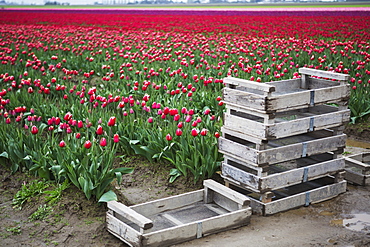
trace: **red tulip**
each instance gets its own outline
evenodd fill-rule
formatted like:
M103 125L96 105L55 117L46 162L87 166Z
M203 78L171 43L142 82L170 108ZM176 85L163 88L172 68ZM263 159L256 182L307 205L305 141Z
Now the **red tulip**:
M177 114L175 115L174 116L174 121L179 121L180 117L180 116L181 115Z
M116 117L111 117L108 122L108 126L114 126L116 121Z
M182 134L182 130L181 129L177 129L176 132L176 136L181 136Z
M120 142L119 141L119 135L118 134L114 134L113 142L114 141L116 143Z
M78 128L83 128L83 123L80 119L77 124Z
M98 125L96 132L97 135L102 135L103 133L103 127L100 125Z
M81 134L80 133L76 133L75 137L78 139L82 138L81 137Z
M70 121L68 120L72 119L72 115L69 111L64 117L65 122L66 121Z
M220 136L220 133L219 132L215 132L214 136L217 138L221 137Z
M196 136L198 135L198 130L194 128L193 130L192 128L191 135L195 137Z
M105 147L107 145L107 141L106 138L102 137L104 138L101 138L100 142L100 146Z
M60 140L59 146L63 148L64 147L66 146L65 142L62 140L61 142Z
M208 131L207 129L202 129L200 133L203 137L204 136L207 135Z
M33 125L31 128L31 133L33 134L37 134L38 132L38 128L37 127Z
M85 148L87 149L91 148L92 144L90 140L87 140L84 145Z
M166 135L166 140L169 141L173 140L172 139L172 136L169 134Z
M149 117L147 121L149 122L147 123L153 123L153 118L151 117Z

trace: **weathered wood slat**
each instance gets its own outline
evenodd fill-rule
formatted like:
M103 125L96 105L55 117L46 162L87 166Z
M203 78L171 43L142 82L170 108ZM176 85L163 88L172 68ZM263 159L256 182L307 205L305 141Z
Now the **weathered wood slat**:
M336 183L318 188L305 192L285 198L268 203L265 204L265 210L264 214L269 215L288 210L294 208L302 206L307 205L307 203L317 203L326 200L330 199L346 191L346 181L341 181L343 182Z
M346 170L345 179L352 183L360 185L365 185L370 184L370 152L364 152L366 153L362 153L349 156L348 157L344 157L346 166Z
M223 81L227 87L228 85L241 86L246 87L254 90L258 90L263 92L270 93L275 91L275 87L264 83L260 83L243 79L231 77L225 77Z
M370 184L370 175L364 175L353 171L348 169L346 169L345 179L350 183L351 183L363 186Z
M285 94L274 96L266 100L265 106L266 112L271 111L284 111L303 108L311 106L313 104L322 104L330 102L341 101L349 98L349 85L341 85L327 88L323 88L311 90L307 90L299 92L293 93ZM224 103L227 103L226 99Z
M249 224L250 220L251 212L251 208L246 208L222 215L196 222L189 223L163 230L146 234L143 237L143 246L149 246L154 247L158 246L163 247L191 240L212 234L229 229Z
M203 201L204 197L204 189L186 193L179 195L174 196L160 199L149 202L131 206L132 209L141 214L147 217L153 215L160 213L165 211L174 209L192 204L196 202Z
M294 169L282 172L269 175L264 177L260 177L244 171L241 169L232 166L225 163L222 164L222 175L225 179L232 180L233 183L236 183L241 186L259 193L262 193L278 189L312 180L339 172L339 171L343 171L345 166L344 159L336 159L308 166Z
M316 89L325 87L329 87L336 86L340 85L340 82L336 81L334 81L309 77L309 80L308 89Z
M252 212L251 207L247 207L249 208L246 208L231 212L227 214L214 217L214 218L207 219L202 222L202 228L203 236L205 236L219 232L223 231L225 229L230 229L242 226L249 225Z
M263 111L267 111L266 106L266 100L264 96L262 95L255 94L238 90L236 90L228 88L224 88L223 91L223 98L225 103L227 104L232 103L237 104L241 106L248 106L248 108L251 108L257 110Z
M301 79L290 79L286 80L276 81L271 82L267 82L264 84L270 85L275 87L275 94L280 94L296 92L297 89L300 89L301 83Z
M365 172L370 171L370 164L367 164L360 161L354 159L350 157L345 157L346 165L350 166L351 167L357 167L355 168L362 170L360 171Z
M274 200L271 202L263 203L256 199L251 198L251 205L253 213L263 215L265 216L274 214L310 204L312 204L331 199L346 191L347 185L346 181L342 181L340 182L331 184L312 189L304 192L293 195L287 196L278 200Z
M121 203L115 201L111 201L107 203L108 209L109 209L117 213L130 221L134 223L144 230L149 229L153 226L153 222L149 219L142 215L138 213L134 210L129 207L128 207Z
M244 133L246 132L240 132L244 130L240 129L238 130L237 128L231 129L225 124L222 128L221 126L221 131L224 138L226 136L224 135L238 136L239 138L247 140L255 144L259 144L259 145L263 144L263 140L252 135L248 135Z
M317 69L303 68L299 68L299 72L300 74L304 74L314 76L325 78L336 79L336 80L347 81L349 80L350 76L346 74L337 73L328 71L316 70Z
M224 126L229 129L237 131L253 137L257 140L260 139L265 140L281 138L305 133L316 130L340 126L349 121L350 110L343 110L330 113L326 113L321 115L312 116L290 120L283 121L268 125L264 124L264 123L237 116L232 115L227 113L224 114ZM295 116L300 117L299 114Z
M271 97L229 88L224 88L223 92L226 105L230 104L234 104L238 105L242 108L251 109L258 111L263 111L267 113L277 111L287 111L289 110L305 108L314 105L346 100L349 98L349 84L309 90L302 90L295 92L272 93Z
M133 247L141 247L142 237L141 233L133 229L133 228L116 218L112 215L108 213L107 212L106 218L108 231L129 245Z
M204 180L203 184L205 188L206 189L210 189L215 192L217 192L214 194L219 194L229 199L230 200L235 202L243 207L248 206L250 202L249 198L248 197L233 190L216 182L213 180Z
M235 156L239 157L239 159L248 161L254 163L258 166L260 164L274 164L303 157L337 150L337 149L345 146L346 134L342 134L340 135L332 136L300 142L298 138L296 143L279 147L267 149L268 150L257 150L242 144L227 139L222 137L219 138L219 149L221 153L226 154L231 156Z

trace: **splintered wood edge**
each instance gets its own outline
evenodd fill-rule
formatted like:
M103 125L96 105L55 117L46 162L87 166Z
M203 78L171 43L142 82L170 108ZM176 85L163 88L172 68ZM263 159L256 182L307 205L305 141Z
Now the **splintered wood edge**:
M108 208L121 215L125 218L132 222L136 224L141 228L145 230L149 229L153 227L153 222L149 219L121 203L115 201L111 201L107 203L108 207Z
M206 180L204 180L203 185L204 183L204 187L209 189L224 196L233 201L241 205L242 206L248 206L250 203L250 199L246 196L231 189L225 186L210 179Z

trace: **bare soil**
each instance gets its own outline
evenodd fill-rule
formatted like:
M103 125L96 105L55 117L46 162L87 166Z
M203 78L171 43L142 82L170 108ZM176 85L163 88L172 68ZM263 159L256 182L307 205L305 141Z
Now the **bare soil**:
M333 199L306 207L302 207L266 217L253 215L249 225L178 245L177 246L278 246L370 246L370 186L360 186L348 185L347 192ZM59 202L53 205L53 212L44 220L29 221L29 217L41 205L45 204L45 195L36 196L26 203L22 210L15 209L12 205L13 196L20 190L23 183L29 183L37 178L21 173L11 175L3 161L0 171L0 246L127 246L106 230L105 217L106 208L105 204L98 204L92 200L87 200L83 194L72 186L63 192L63 197ZM169 166L165 164L150 164L141 158L136 156L125 159L126 167L135 167L134 174L125 175L122 184L114 186L120 201L127 205L132 205L203 188L201 182L195 183L190 179L180 178L172 184L168 183ZM370 142L370 129L367 125L360 127L347 127L346 132L354 139ZM353 147L347 146L345 154L352 154L370 150L363 147ZM215 175L214 179L222 183L221 178ZM354 223L350 221L357 218Z

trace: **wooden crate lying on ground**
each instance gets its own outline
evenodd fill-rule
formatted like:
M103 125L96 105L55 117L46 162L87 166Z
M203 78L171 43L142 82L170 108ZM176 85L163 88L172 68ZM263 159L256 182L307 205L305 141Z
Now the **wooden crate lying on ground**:
M370 183L370 152L366 152L364 153L358 154L345 157L345 163L346 175L345 177L349 182L354 183L360 185L369 185Z
M212 180L204 180L204 189L154 201L128 207L118 202L108 202L107 223L108 231L123 241L131 246L168 246L209 235L218 232L227 230L249 224L251 215L250 199L246 196L222 185Z
M335 176L340 176L344 170L345 166L344 158L333 159L333 154L321 154L303 158L297 159L289 162L285 162L269 166L263 173L259 174L245 165L245 163L241 162L226 155L224 157L224 161L222 164L222 177L227 181L257 193L263 193L287 187L293 185L302 183L330 175Z
M321 130L275 140L264 143L255 143L251 142L252 138L239 132L234 131L226 128L222 128L223 136L219 138L219 151L225 155L238 159L252 166L261 167L282 162L322 153L334 151L342 151L345 146L346 138L345 134L334 135L335 133L330 130ZM265 147L261 148L262 144Z
M231 183L229 187L239 192L248 196L251 200L251 205L253 213L256 214L266 216L289 210L295 208L312 204L331 199L346 191L347 186L347 182L344 180L328 176L307 182L272 191L273 197L267 202L263 202L260 194L252 192Z
M261 83L230 77L224 78L225 87L223 92L224 96L224 100L227 106L240 108L247 112L250 111L256 114L261 113L265 123L269 124L274 117L273 114L277 112L306 108L321 104L325 104L333 102L345 105L348 101L350 92L348 83L349 75L311 69L305 68L300 68L299 71L302 75L302 78L280 81ZM319 79L311 76L321 77L331 79Z

